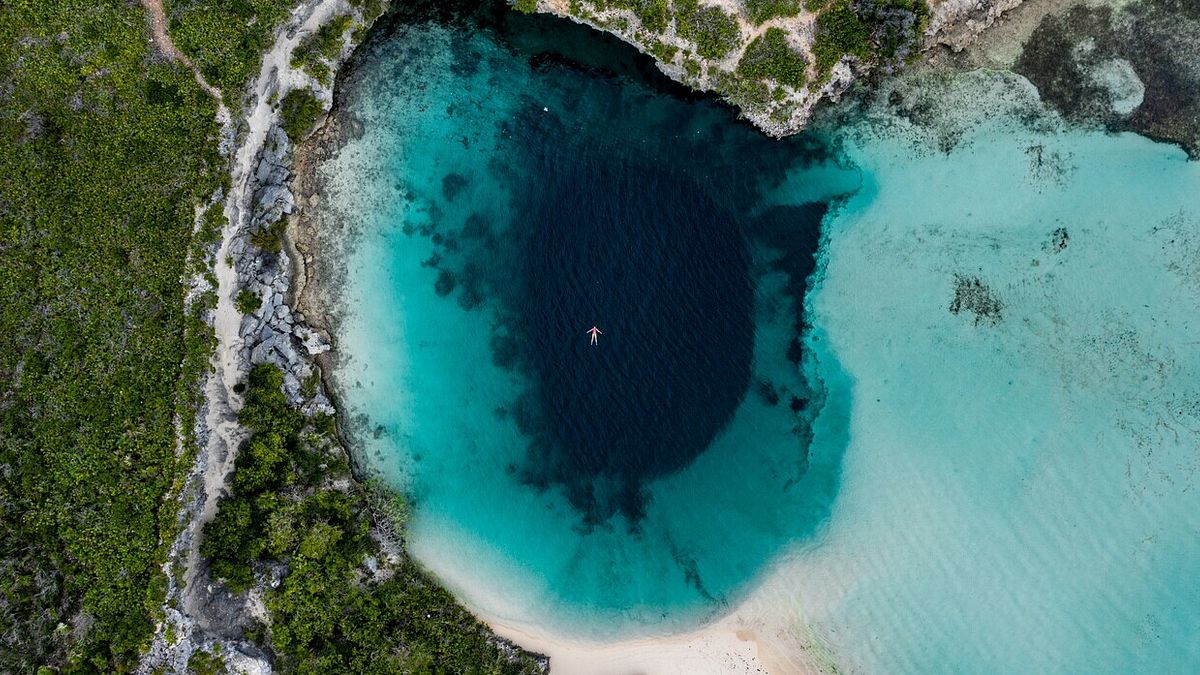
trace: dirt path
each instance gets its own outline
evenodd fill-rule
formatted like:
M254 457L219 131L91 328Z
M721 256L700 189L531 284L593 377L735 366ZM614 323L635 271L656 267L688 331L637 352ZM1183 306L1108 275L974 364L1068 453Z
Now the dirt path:
M152 41L157 49L165 56L180 63L192 71L197 82L207 93L215 99L218 105L218 119L223 125L228 123L230 117L220 90L208 83L199 70L188 57L175 46L167 30L168 23L161 0L142 0L142 4L146 10L150 27Z

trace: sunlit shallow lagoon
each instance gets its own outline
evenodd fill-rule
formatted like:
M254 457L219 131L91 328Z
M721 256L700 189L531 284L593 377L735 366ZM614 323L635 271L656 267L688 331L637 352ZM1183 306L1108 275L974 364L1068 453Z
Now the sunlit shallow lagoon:
M599 640L677 632L733 610L745 598L782 632L815 632L841 664L871 672L1187 672L1200 663L1200 501L1192 481L1200 462L1200 364L1195 320L1200 291L1199 171L1176 149L1142 139L1067 128L1043 110L1027 81L998 73L915 82L800 139L777 143L759 135L727 109L677 90L621 46L565 22L483 13L427 20L397 19L370 42L341 96L363 131L323 166L329 207L353 224L334 376L362 466L411 495L410 549L479 613L559 635ZM595 324L603 333L594 347L585 331Z

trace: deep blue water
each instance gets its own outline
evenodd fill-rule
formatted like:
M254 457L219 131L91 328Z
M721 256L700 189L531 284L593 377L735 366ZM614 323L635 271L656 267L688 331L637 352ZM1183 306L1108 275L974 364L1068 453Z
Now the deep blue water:
M675 172L627 166L617 158L581 166L557 157L547 163L546 180L526 191L527 205L520 209L530 220L516 293L510 302L510 338L533 382L529 395L518 406L520 427L531 436L529 465L524 469L533 481L563 483L572 501L593 518L605 518L618 508L631 517L640 515L643 482L685 467L726 426L750 382L753 345L752 293L749 256L736 218L708 198L699 186ZM596 346L581 337L593 323L603 331Z
M495 310L492 332L493 363L524 375L526 388L497 414L511 417L527 441L526 459L511 470L535 488L561 487L587 524L599 523L619 512L636 523L644 511L647 482L686 467L725 427L749 391L802 415L808 394L780 392L769 382L753 382L755 274L751 248L769 246L782 256L770 264L789 273L788 291L799 309L826 205L821 202L764 208L762 193L779 185L791 169L828 158L824 147L810 139L773 142L744 124L729 124L730 111L665 79L625 45L564 21L465 6L442 8L438 25L462 32L462 39L451 41L448 76L503 89L498 77L486 74L501 58L525 64L528 88L502 92L516 99L513 113L485 120L491 134L472 129L486 100L445 104L446 118L471 121L443 140L487 161L472 171L449 170L431 182L434 194L406 194L408 201L429 200L427 222L405 224L408 235L428 238L435 250L425 264L436 270L435 292L469 311ZM397 16L375 50L427 28L430 11ZM501 191L510 204L463 208L479 190ZM794 365L801 361L798 332L788 356ZM594 347L585 332L595 324L603 333ZM479 48L483 40L501 48L498 54Z
M409 547L480 611L551 618L563 631L632 635L649 625L682 626L726 609L782 548L820 532L834 500L840 463L839 414L828 417L824 450L814 451L814 419L828 404L805 331L804 298L823 219L833 199L854 189L857 180L815 136L773 141L737 119L734 110L672 84L628 46L585 28L544 16L526 17L490 5L483 9L409 9L376 31L341 84L339 105L364 128L328 166L341 182L329 201L361 234L352 245L338 379L359 443L360 464L404 490L415 506ZM602 332L594 346L586 332L594 325Z

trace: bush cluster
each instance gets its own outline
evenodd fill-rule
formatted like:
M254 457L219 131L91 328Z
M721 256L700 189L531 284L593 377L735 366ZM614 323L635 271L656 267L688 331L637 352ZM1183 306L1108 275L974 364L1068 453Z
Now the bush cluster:
M253 581L257 564L268 560L287 567L281 585L266 592L265 600L272 617L268 640L283 671L389 673L398 672L529 673L537 669L530 657L509 658L490 641L486 629L408 558L397 564L391 577L377 580L367 574L363 564L367 556L383 557L369 531L373 520L403 517L404 508L390 496L363 490L343 491L326 486L350 473L341 451L325 443L305 418L289 406L281 388L284 375L273 365L255 366L244 389L245 403L238 420L252 432L237 458L229 496L220 502L216 518L204 528L201 552L208 558L212 572L234 590L245 590Z
M297 143L305 137L324 113L324 107L311 90L304 88L290 90L281 101L279 107L282 127L293 143Z
M258 311L262 306L263 300L261 296L246 288L239 289L234 301L235 307L242 315L249 315Z
M331 83L332 71L329 63L339 55L344 45L344 36L354 21L349 15L339 15L313 33L305 37L292 53L291 67L303 69L319 81L327 85Z
M866 59L877 58L888 59L905 56L908 50L917 40L928 14L928 7L925 0L865 0L853 5L847 0L837 0L822 8L818 14L813 52L818 73L823 77L827 76L834 65L844 56Z
M714 6L701 6L697 0L675 0L676 29L680 36L695 43L697 54L706 59L721 59L740 44L740 29L735 17Z
M825 77L843 56L852 56L862 59L869 58L871 51L871 29L850 6L848 0L839 0L822 10L817 16L813 53L818 73Z
M654 33L661 33L667 30L672 14L669 0L592 0L592 4L597 10L604 11L612 8L630 10L638 17L644 28Z
M774 18L793 16L800 12L802 5L802 0L744 0L744 6L750 21L756 24L760 24Z
M786 31L777 27L772 27L756 38L749 44L738 64L737 71L739 75L752 80L761 80L768 79L795 89L801 89L806 83L806 63L802 54L795 50L788 44Z

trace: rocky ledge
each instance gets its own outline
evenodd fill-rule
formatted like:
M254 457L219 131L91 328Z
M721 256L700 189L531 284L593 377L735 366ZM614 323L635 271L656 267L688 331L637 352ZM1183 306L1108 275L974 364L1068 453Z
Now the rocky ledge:
M249 365L274 364L284 372L284 390L290 402L308 414L334 413L333 406L316 382L318 376L310 358L330 350L330 345L321 335L306 324L304 313L292 311L291 286L293 263L283 244L283 219L295 210L295 200L290 186L293 180L291 143L283 129L275 125L269 132L255 169L254 210L249 217L249 227L231 241L229 251L241 290L249 304L258 306L243 316L239 332L242 342L241 361Z
M663 73L696 90L715 92L740 109L741 114L770 136L783 137L804 129L821 101L837 101L854 82L873 72L892 72L932 47L945 46L959 51L1003 13L1020 5L1024 0L728 0L508 0L519 11L556 14L611 33L653 57Z

